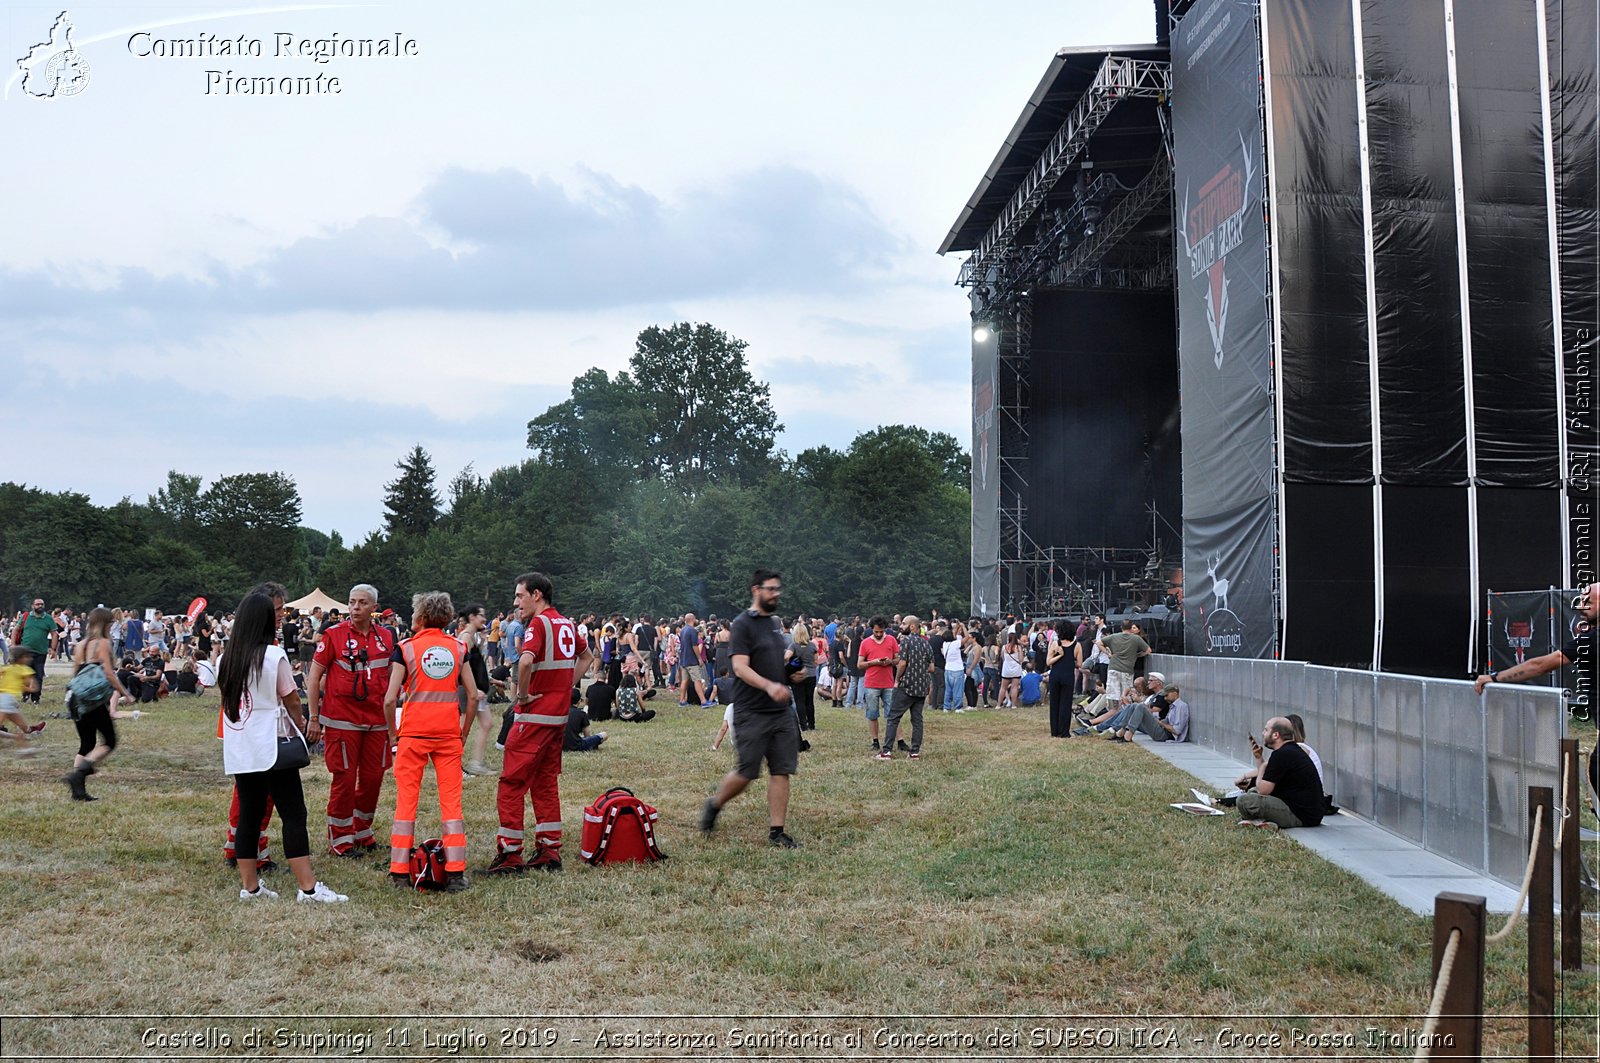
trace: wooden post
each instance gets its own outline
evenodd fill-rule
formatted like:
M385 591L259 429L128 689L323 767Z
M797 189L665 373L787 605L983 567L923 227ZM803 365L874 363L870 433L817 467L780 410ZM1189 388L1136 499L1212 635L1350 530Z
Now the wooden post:
M1531 839L1535 815L1542 809L1542 829L1532 851L1533 874L1528 897L1528 1051L1530 1060L1553 1059L1555 1055L1554 1019L1554 963L1553 834L1559 827L1551 787L1530 787L1528 791L1529 830Z
M1434 933L1431 988L1439 983L1441 963L1452 932L1459 931L1461 935L1435 1032L1437 1040L1430 1050L1431 1057L1481 1059L1482 1044L1486 918L1486 898L1442 891L1436 897L1434 915Z
M1561 739L1563 812L1569 813L1561 821L1560 895L1561 899L1561 969L1574 971L1582 969L1582 895L1580 881L1581 844L1579 838L1581 798L1580 771L1580 749L1577 739Z

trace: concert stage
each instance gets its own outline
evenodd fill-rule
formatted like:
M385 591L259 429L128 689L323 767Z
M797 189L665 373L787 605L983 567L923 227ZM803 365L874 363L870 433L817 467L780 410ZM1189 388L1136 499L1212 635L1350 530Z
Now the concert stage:
M1593 2L1514 0L1488 5L1415 0L1202 0L1156 5L1156 44L1058 52L939 251L970 251L958 278L971 297L973 330L973 611L1057 615L1166 603L1184 613L1184 652L1461 677L1482 659L1484 598L1489 589L1581 585L1595 578L1597 266L1596 12Z

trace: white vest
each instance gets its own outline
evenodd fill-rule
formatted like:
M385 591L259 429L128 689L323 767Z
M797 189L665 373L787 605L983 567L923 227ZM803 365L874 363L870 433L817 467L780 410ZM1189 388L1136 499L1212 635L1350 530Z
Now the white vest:
M239 722L230 721L224 713L222 721L223 733L224 771L230 775L272 770L277 758L279 717L287 712L283 707L276 691L279 662L286 661L285 650L275 645L267 648L261 669L250 677L251 681L243 694Z

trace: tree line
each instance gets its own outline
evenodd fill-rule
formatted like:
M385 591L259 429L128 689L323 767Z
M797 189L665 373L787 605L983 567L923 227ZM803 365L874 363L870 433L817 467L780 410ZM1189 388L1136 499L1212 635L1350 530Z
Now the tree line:
M748 573L759 564L775 565L786 575L785 611L816 614L916 607L954 613L966 610L970 535L969 456L951 435L900 424L862 432L844 447L818 446L791 457L774 447L779 424L766 383L755 380L745 362L746 343L710 325L681 323L641 331L627 369L611 374L594 368L573 380L571 395L528 422L527 459L480 476L470 465L441 488L430 455L418 444L396 464L396 478L380 486L384 525L356 544L305 526L295 481L283 472L236 474L211 482L176 470L148 500L96 507L85 495L0 483L0 599L13 609L41 593L53 605L85 607L100 603L178 611L198 594L225 608L263 579L283 581L296 596L318 585L338 598L355 582L374 583L388 606L403 606L415 590L447 589L456 599L506 608L515 576L533 567L552 574L562 608L669 615L687 610L728 614L746 604Z

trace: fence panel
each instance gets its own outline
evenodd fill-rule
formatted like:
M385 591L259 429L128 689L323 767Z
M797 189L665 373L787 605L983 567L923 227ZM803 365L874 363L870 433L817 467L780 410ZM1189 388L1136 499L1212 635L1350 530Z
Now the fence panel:
M1472 685L1466 682L1431 681L1426 685L1423 723L1424 749L1424 844L1427 849L1471 866L1484 866L1486 857L1486 808L1483 783L1488 767L1484 740L1485 700L1475 694Z
M1308 743L1318 752L1329 789L1338 805L1450 859L1516 886L1526 862L1526 787L1559 785L1559 739L1565 735L1566 711L1559 691L1493 683L1481 698L1464 682L1329 668L1301 663L1160 655L1150 665L1180 685L1191 708L1191 739L1246 765L1251 761L1247 739L1271 717L1298 711L1305 718Z

